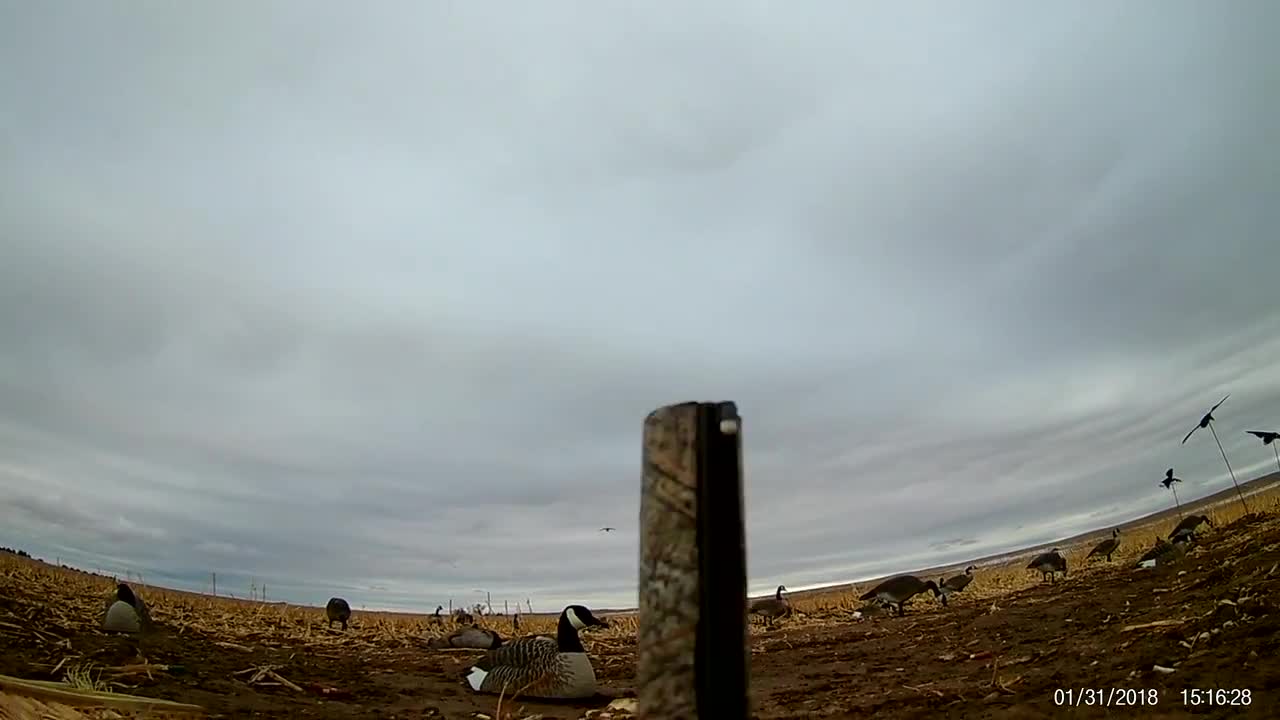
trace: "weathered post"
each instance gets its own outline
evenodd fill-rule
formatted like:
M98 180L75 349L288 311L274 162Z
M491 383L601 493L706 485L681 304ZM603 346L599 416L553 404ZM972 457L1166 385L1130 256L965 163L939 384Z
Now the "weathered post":
M749 652L746 616L746 561L742 482L741 419L733 402L690 403L665 406L649 414L644 422L642 491L640 515L639 616L637 677L639 716L664 720L684 718L747 718L749 713L747 686Z

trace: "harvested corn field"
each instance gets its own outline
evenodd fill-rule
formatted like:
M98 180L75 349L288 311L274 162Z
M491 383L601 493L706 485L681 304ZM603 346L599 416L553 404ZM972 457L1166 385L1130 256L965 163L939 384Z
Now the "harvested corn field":
M1168 534L1176 517L1129 528L1112 562L1083 559L1099 536L1063 549L1072 568L1067 576L1045 583L1020 560L976 571L973 583L944 607L926 593L908 603L905 617L891 617L857 601L858 588L794 596L794 613L769 630L758 624L752 631L751 691L755 712L761 718L836 716L912 717L927 713L1017 717L1054 716L1062 703L1092 705L1073 714L1101 715L1121 702L1141 705L1128 710L1157 718L1189 715L1268 717L1280 692L1280 607L1280 521L1273 492L1251 497L1255 513L1245 517L1230 503L1209 510L1214 523L1181 559L1148 570L1134 567L1156 532ZM428 642L453 627L424 616L356 612L348 632L327 629L323 609L235 601L142 587L156 628L139 636L108 635L97 629L111 580L6 555L0 570L0 636L8 650L0 660L0 674L200 705L213 717L310 718L499 718L498 698L474 694L461 682L464 671L480 650L430 650ZM606 696L589 702L561 704L502 699L501 718L625 717L626 697L634 694L635 616L611 616L611 627L582 633ZM524 617L522 632L551 632L554 617ZM499 617L476 618L509 638L512 628ZM1184 696L1184 690L1225 692Z

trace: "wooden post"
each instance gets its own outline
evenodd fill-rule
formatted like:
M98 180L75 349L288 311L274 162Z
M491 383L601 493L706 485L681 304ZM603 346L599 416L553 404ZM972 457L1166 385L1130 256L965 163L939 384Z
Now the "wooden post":
M637 671L639 716L657 718L746 719L749 714L748 692L749 652L746 616L746 560L742 486L741 419L733 402L688 403L658 408L645 419L640 525L638 664Z

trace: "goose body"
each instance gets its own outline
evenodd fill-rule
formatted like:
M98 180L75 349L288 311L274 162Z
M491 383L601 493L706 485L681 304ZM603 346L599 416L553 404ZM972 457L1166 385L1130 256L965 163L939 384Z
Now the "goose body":
M1194 539L1196 531L1201 524L1208 524L1211 528L1213 524L1206 515L1189 515L1182 519L1169 535L1169 540L1174 541L1179 538L1190 539Z
M326 617L330 628L334 622L340 622L343 630L346 631L351 614L351 610L348 603L345 599L337 597L333 597L326 603Z
M1099 543L1091 550L1086 559L1098 556L1105 556L1107 562L1111 561L1113 555L1120 545L1118 528L1113 530L1112 537L1109 538Z
M1181 535L1171 542L1167 541L1162 538L1157 538L1154 546L1141 556L1138 563L1138 567L1148 568L1160 565L1165 565L1176 560L1184 555L1190 543L1190 538L1186 535Z
M941 600L943 605L946 606L949 595L963 591L973 580L972 571L976 568L971 565L966 568L963 574L953 576L941 581L938 585L938 595Z
M436 649L451 648L468 648L489 650L499 647L503 644L504 640L498 633L492 630L481 628L477 625L456 630L444 637L431 639L429 646Z
M470 667L466 675L467 684L476 692L512 695L518 693L522 696L566 699L590 697L596 693L596 679L592 665L578 634L580 630L595 626L607 626L607 622L595 618L589 609L580 605L570 605L563 610L558 621L556 637L538 636L523 637L491 650Z
M1065 557L1059 554L1058 548L1054 548L1050 551L1037 556L1028 564L1027 569L1042 572L1042 580L1047 579L1051 582L1055 581L1056 573L1060 572L1067 575L1067 563Z
M787 616L791 613L791 607L788 601L783 595L786 588L780 584L777 589L774 597L757 600L750 605L748 613L758 615L764 618L768 624L772 624L776 619Z
M146 629L150 622L149 612L145 604L139 596L125 583L118 583L116 589L107 601L105 614L102 625L103 630L110 632L138 633Z
M904 603L916 595L926 591L931 591L935 597L942 595L935 581L923 581L912 575L901 575L885 580L861 596L859 600L867 600L876 599L883 603L897 607L899 617L905 614Z

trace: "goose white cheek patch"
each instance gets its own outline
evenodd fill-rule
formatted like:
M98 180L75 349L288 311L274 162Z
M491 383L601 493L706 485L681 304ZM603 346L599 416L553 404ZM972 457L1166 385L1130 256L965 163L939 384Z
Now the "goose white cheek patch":
M487 676L488 672L477 667L473 667L467 676L467 680L473 691L480 691L482 685L484 680Z
M573 609L571 608L566 611L566 615L571 625L577 630L582 630L587 626L578 617Z

